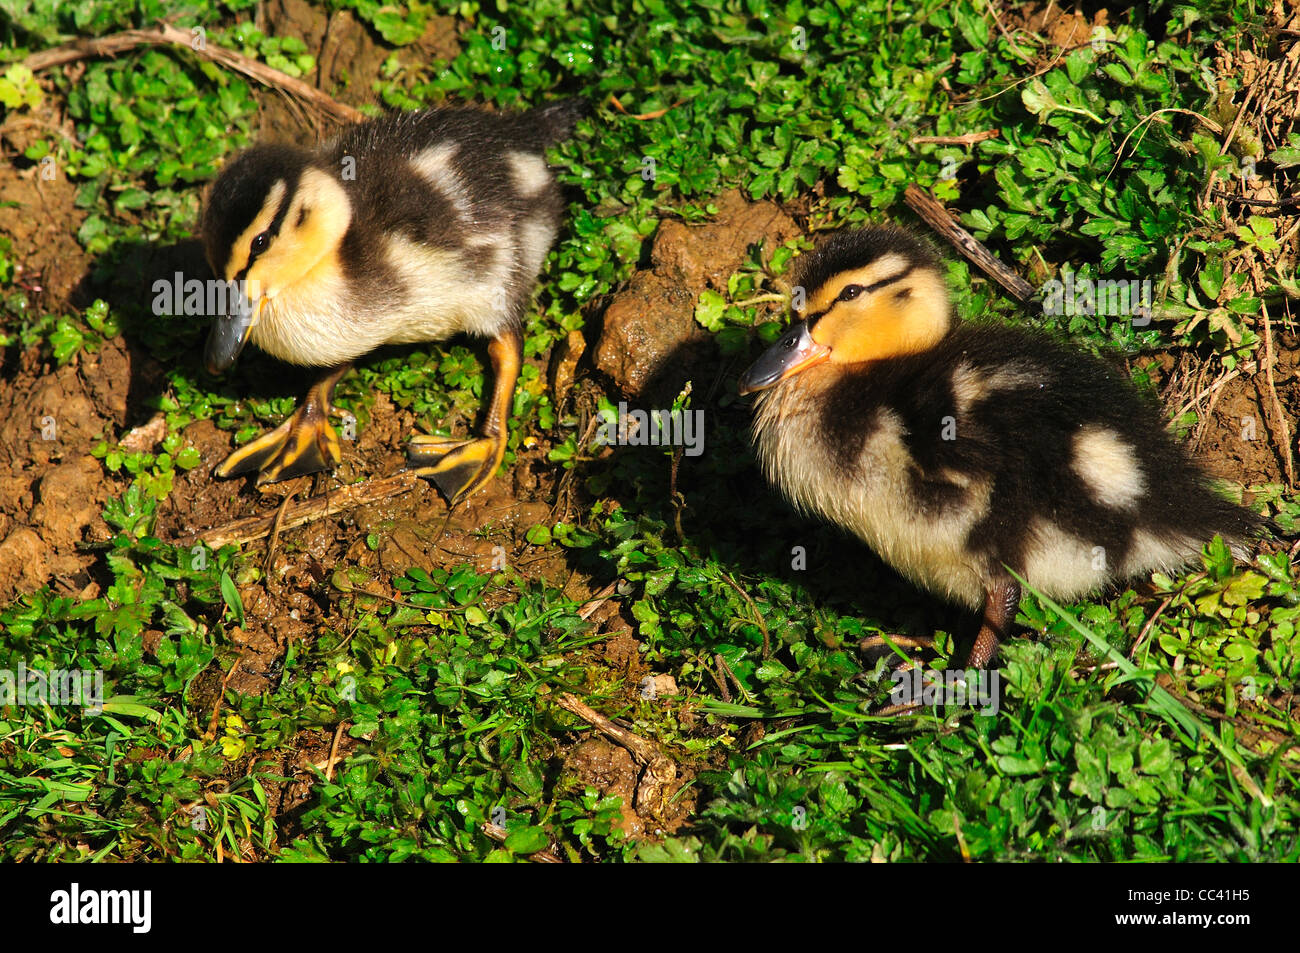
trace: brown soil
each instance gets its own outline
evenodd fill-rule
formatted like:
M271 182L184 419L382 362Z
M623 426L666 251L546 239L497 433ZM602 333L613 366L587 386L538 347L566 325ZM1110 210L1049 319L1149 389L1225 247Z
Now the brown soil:
M1076 8L1072 11L1055 2L1043 4L1030 3L1008 6L1001 15L1001 25L1024 49L1033 50L1038 46L1040 59L1035 65L1037 69L1056 59L1062 51L1069 51L1089 43L1097 26L1106 27L1110 21L1107 9L1098 9L1092 19Z
M31 293L34 308L59 305L66 301L86 270L90 260L77 240L77 232L87 213L74 207L76 189L56 163L31 165L20 159L14 166L7 161L0 173L0 233L13 241L14 257L23 269L15 277L15 284ZM2 153L7 157L16 157L37 140L48 137L55 118L48 109L41 111L46 114L5 134Z

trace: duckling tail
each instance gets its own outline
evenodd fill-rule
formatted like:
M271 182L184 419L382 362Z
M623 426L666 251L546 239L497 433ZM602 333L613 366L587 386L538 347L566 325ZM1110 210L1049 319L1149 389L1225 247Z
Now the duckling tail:
M574 97L557 101L530 111L527 115L536 122L542 134L544 145L548 146L556 144L569 138L577 122L589 113L591 104L586 98Z

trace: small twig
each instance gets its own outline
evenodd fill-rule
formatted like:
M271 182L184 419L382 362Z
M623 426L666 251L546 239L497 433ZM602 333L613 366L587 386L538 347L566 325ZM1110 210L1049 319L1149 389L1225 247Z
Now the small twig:
M336 728L325 768L325 775L326 781L332 783L334 767L337 762L338 750L345 723L346 722L340 721Z
M618 584L620 580L616 579L603 588L588 601L581 606L577 614L580 619L584 621L588 620L604 602L613 597L616 593Z
M985 0L986 4L997 26L999 31L1017 57L1027 64L1032 65L1033 61L1031 57L1022 52L1019 46L1012 37L1005 27L997 10L992 0Z
M264 572L269 576L285 512L290 502L296 494L296 491L291 491L286 495L277 511L269 534L267 551L264 563Z
M924 144L970 146L980 142L1000 137L1000 130L996 129L974 132L954 136L915 136L909 142L914 145L920 145Z
M207 739L215 738L219 713L224 702L224 695L228 682L239 668L243 658L242 654L235 661L227 673L223 677L220 690L215 701L207 730L203 736Z
M768 629L751 597L728 573L724 572L720 575L745 601L753 614L754 620L761 631L763 638L763 652L762 657L765 661L770 656L770 637Z
M667 107L649 112L638 114L629 113L614 94L610 94L610 103L614 106L616 110L632 119L640 121L646 121L660 118L672 109L677 107L687 102L687 99L682 99Z
M1252 733L1280 746L1285 750L1300 748L1300 743L1287 736L1235 715L1231 715L1203 705L1168 685L1162 687L1177 701L1195 713L1232 724L1244 731Z
M1233 122L1220 146L1219 157L1225 155L1234 139L1256 90L1256 86L1252 85L1236 114ZM1218 170L1216 169L1210 174L1205 191L1201 198L1200 207L1204 207L1209 199L1217 178Z
M1198 112L1174 107L1154 110L1138 122L1125 136L1116 152L1116 160L1102 181L1105 184L1123 159L1123 150L1129 139L1147 124L1156 119L1163 113L1177 113L1191 116L1199 120L1216 134L1222 132L1223 127L1218 122Z
M720 653L715 653L715 663L724 679L729 678L745 701L750 701L751 697L725 659ZM726 701L731 702L728 697Z
M669 501L673 508L674 522L674 528L679 546L685 543L684 532L682 522L682 514L686 507L684 495L679 492L677 488L679 470L684 451L684 447L678 447L673 450L670 462L670 472Z
M1264 326L1266 379L1271 398L1272 410L1276 420L1276 425L1281 432L1281 443L1283 450L1287 480L1290 487L1296 487L1296 479L1290 429L1277 392L1274 375L1274 366L1275 362L1270 318L1265 304L1262 308Z
M1277 200L1254 199L1236 195L1220 189L1214 189L1211 194L1225 199L1234 204L1240 204L1264 208L1277 208L1281 209L1300 206L1300 197L1289 197Z
M1241 374L1240 369L1236 369L1227 373L1207 389L1192 396L1172 417L1168 426L1172 427L1182 416L1186 412L1198 404L1202 398L1213 393L1226 384Z
M419 484L420 479L414 472L404 471L392 476L343 487L337 491L298 502L286 508L283 515L246 517L201 533L177 539L176 545L190 545L197 537L214 550L231 543L238 545L265 537L279 526L279 530L288 530L351 508L391 498L410 491Z
M331 118L342 123L357 122L365 118L361 112L336 100L319 89L242 54L213 44L204 39L196 48L194 34L167 24L160 24L156 29L128 30L106 36L80 38L58 46L32 54L23 61L28 68L36 72L82 59L107 56L111 57L145 46L173 46L184 47L200 57L240 73L268 87L281 90L310 104Z
M500 843L504 843L508 835L508 831L503 827L490 822L486 822L481 825L481 829L486 836ZM529 860L539 863L547 863L558 864L565 862L550 849L545 849L526 856Z
M714 681L718 688L723 701L729 705L732 701L730 690L723 668L720 663L721 656L715 656L715 665L713 669L706 669Z
M1134 658L1137 651L1151 631L1155 623L1173 601L1177 592L1167 596L1144 625L1129 651L1128 656L1130 660Z
M1075 50L1091 45L1091 40L1071 47L1063 44L1059 48L1055 57L1048 63L1033 73L1011 83L998 91L987 96L969 100L953 99L954 103L961 105L971 105L998 98L1013 89L1043 75L1053 69L1062 57ZM1071 34L1066 43L1072 38L1075 31L1073 28Z
M882 647L893 649L895 647L929 650L935 649L935 641L933 637L919 637L896 634L886 636L882 635L868 636L860 640L857 647L860 652Z
M908 186L904 195L905 202L938 233L987 275L998 283L1018 301L1024 304L1034 296L1034 288L1004 265L981 243L957 223L946 209L929 195L913 184Z
M626 749L645 768L643 776L637 788L635 799L637 811L656 811L664 804L666 788L676 779L676 765L653 743L615 724L570 693L564 693L557 702L561 707L587 722Z

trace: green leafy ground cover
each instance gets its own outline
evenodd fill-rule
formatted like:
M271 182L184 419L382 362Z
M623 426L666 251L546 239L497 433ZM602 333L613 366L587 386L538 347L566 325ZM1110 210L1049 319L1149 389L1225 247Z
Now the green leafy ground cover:
M159 502L199 459L180 431L205 418L245 439L290 411L294 397L253 395L251 370L217 384L199 370L201 326L105 304L44 314L8 284L2 330L9 353L40 346L60 365L120 334L136 335L167 368L165 386L145 400L169 428L159 453L123 451L109 433L96 455L131 487L104 514L115 535L102 554L103 593L85 601L43 590L0 609L0 668L100 668L109 698L100 717L57 705L0 708L0 851L10 859L512 860L549 849L570 860L1295 860L1298 856L1294 689L1300 669L1300 581L1285 548L1238 567L1220 544L1190 573L1065 609L1028 596L1019 620L1032 636L1004 648L1002 710L938 709L900 720L870 715L891 689L885 660L865 667L856 642L879 632L939 633L946 660L961 616L938 609L853 544L795 517L763 486L751 459L733 376L781 327L775 310L736 303L772 293L803 238L759 257L698 309L732 375L723 386L688 398L710 417L708 451L674 483L672 450L597 456L572 406L560 406L536 366L526 370L512 420L512 458L542 436L557 476L572 472L577 502L563 522L536 525L527 540L600 585L617 578L644 669L674 675L680 697L645 699L598 650L604 641L561 587L513 568L487 575L453 559L391 579L387 599L363 594L364 575L340 564L320 586L332 623L290 648L265 694L227 694L216 725L192 692L203 673L232 664L231 630L245 621L240 588L258 578L258 554L227 547L202 560L152 535ZM455 17L460 53L416 71L391 58L371 91L388 108L415 108L461 97L513 108L580 93L600 107L552 157L571 196L569 225L548 262L527 333L526 355L540 358L637 268L661 219L703 220L722 189L805 205L809 233L906 215L901 192L914 182L962 212L963 223L1035 282L1058 274L1154 276L1160 303L1149 326L1107 314L1038 319L1098 348L1186 351L1227 370L1259 357L1263 308L1283 314L1293 277L1278 267L1246 290L1232 264L1245 246L1268 254L1278 242L1265 216L1240 230L1197 202L1211 175L1253 157L1284 170L1288 158L1220 148L1224 137L1169 110L1214 113L1224 102L1210 60L1216 37L1260 30L1252 5L1145 5L1069 49L1000 22L986 2L536 2L397 6L339 0L396 51L415 43L436 14ZM136 248L192 235L203 182L251 135L261 89L182 50L154 48L33 77L20 60L64 40L171 20L287 72L311 75L314 51L253 28L251 2L2 2L4 119L60 101L77 133L28 148L18 165L53 156L76 187L80 242L107 287ZM694 805L686 823L627 837L624 804L566 772L562 754L589 729L555 702L567 691L661 746L689 781L673 800ZM376 355L339 392L364 425L376 391L435 427L452 414L472 417L484 389L479 353L461 340L414 354ZM302 807L281 815L270 796L305 737L328 739L343 724L348 756L316 778ZM960 261L949 269L960 313L1029 320ZM1294 533L1300 504L1281 484L1257 489L1257 505ZM998 135L968 146L911 142L997 129ZM0 245L0 277L11 283L19 258ZM792 546L805 547L807 570L792 568ZM504 819L504 843L481 832ZM717 655L735 678L720 686ZM147 652L144 631L165 633Z

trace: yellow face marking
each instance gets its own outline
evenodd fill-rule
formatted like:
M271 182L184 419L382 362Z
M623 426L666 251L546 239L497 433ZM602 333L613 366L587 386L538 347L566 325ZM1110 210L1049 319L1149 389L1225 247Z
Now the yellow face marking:
M892 276L901 274L909 268L911 263L901 255L891 253L883 256L862 267L840 273L819 288L813 290L808 302L808 311L815 313L828 309L845 286L852 284L869 286Z
M951 325L950 305L944 279L932 268L916 265L897 255L887 255L866 266L838 274L816 291L809 304L812 312L825 311L812 328L813 341L829 348L831 363L854 364L924 351L936 345L947 333ZM840 295L849 285L865 289L849 300L839 300ZM872 285L901 275L873 291L868 290Z
M286 192L286 182L278 179L273 185L262 208L252 222L235 240L227 262L225 280L231 280L246 267L251 252L251 243L254 238L269 228L279 209Z
M343 187L327 173L309 168L304 173L293 195L279 231L266 251L259 255L248 272L247 279L250 288L271 299L286 289L299 283L325 277L337 267L337 249L351 221L351 206Z

